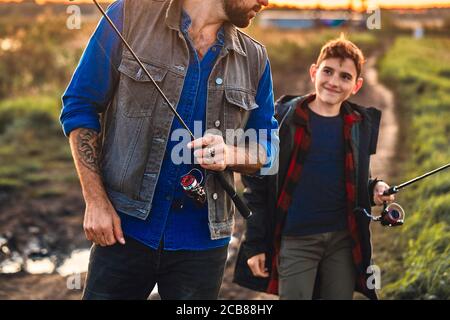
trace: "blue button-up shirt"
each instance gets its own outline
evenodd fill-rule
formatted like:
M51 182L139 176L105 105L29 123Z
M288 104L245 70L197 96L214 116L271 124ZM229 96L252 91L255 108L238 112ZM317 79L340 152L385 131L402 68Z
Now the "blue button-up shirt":
M165 250L203 250L222 246L227 244L231 238L211 240L208 223L208 204L198 205L182 191L180 178L194 168L200 169L205 174L201 167L187 164L176 165L171 160L171 151L180 142L169 139L164 159L157 184L149 217L144 221L119 212L124 233L154 249L158 248L162 239ZM121 40L103 18L90 40L71 81L63 97L63 106L61 120L65 134L69 135L72 130L82 127L100 131L100 124L94 106L107 105L113 94L118 78L117 69L120 63L122 48ZM224 28L219 29L216 41L201 60L198 55L187 32L192 20L184 11L180 27L190 48L190 61L177 110L188 126L194 132L194 121L205 122L208 79L224 43ZM256 100L259 107L252 112L245 129L277 129L277 123L273 116L273 89L269 61L259 84ZM108 10L108 14L119 30L123 30L123 0L112 3ZM178 121L174 120L170 133L183 127ZM268 157L277 152L267 147ZM272 146L276 146L277 142L273 141L278 136L272 137ZM101 81L92 81L92 79L101 79Z

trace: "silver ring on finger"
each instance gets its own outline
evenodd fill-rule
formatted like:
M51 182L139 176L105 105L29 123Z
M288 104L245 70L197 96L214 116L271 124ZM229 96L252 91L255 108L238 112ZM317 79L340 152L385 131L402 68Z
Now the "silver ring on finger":
M210 158L214 158L216 154L215 148L213 147L209 147L207 150L210 157Z

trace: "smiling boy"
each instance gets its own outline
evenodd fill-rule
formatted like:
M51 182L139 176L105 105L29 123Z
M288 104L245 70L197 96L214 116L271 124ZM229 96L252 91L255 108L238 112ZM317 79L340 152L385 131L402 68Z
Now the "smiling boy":
M355 207L362 207L369 211L371 206L394 201L394 196L382 196L383 191L390 188L384 181L370 178L369 169L370 156L376 152L381 112L374 108L366 108L347 101L349 97L357 93L364 83L361 75L364 57L360 49L351 42L342 37L327 43L322 49L316 63L311 66L309 73L315 89L313 94L297 97L282 97L277 104L277 115L280 126L280 161L277 175L260 178L244 176L242 181L246 187L245 197L255 216L248 221L246 235L240 250L235 275L235 282L249 288L279 294L281 299L352 299L355 288L371 299L376 299L376 293L367 280L370 275L367 271L372 264L369 219L355 211Z

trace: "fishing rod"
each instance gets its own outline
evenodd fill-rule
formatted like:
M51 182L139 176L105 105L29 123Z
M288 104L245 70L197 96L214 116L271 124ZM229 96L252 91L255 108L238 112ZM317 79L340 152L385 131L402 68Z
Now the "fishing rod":
M433 170L418 177L412 179L397 186L394 186L390 188L383 193L383 195L390 195L398 193L400 190L412 184L421 180L437 173L446 169L450 167L450 163L447 164L434 170Z
M126 47L144 72L151 81L172 112L177 118L180 123L189 134L193 140L195 140L195 136L186 124L162 90L155 81L147 69L117 28L113 22L96 0L93 0L94 3L104 17L111 26L115 32L120 38L122 42ZM242 216L247 219L252 216L252 212L239 196L233 186L227 181L223 172L214 172L222 187L231 199ZM198 195L193 195L194 198L198 198L205 202L206 198L203 188L197 185L194 177L190 176L192 183L191 185L185 185L186 179L182 179L182 186L187 192L197 191Z
M394 227L395 226L400 226L404 224L405 212L403 208L399 204L395 203L388 205L385 201L383 205L383 210L380 216L375 216L368 213L366 209L357 208L356 210L361 210L370 218L374 221L380 222L384 226ZM446 169L450 168L450 163L445 165L410 180L399 185L391 187L383 193L384 196L398 193L402 189L408 186L428 177Z

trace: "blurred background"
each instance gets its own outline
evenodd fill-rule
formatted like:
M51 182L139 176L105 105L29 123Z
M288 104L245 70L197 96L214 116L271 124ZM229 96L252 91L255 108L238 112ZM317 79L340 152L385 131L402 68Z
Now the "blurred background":
M63 135L58 119L61 107L61 96L100 17L96 8L88 1L0 1L0 299L80 299L91 245L85 239L82 227L84 204L69 148L68 141ZM365 88L352 100L384 110L377 155L372 160L372 174L395 185L450 161L450 1L402 1L303 0L273 1L270 8L263 11L246 31L267 46L272 65L276 98L284 94L303 94L312 90L307 71L323 44L343 32L363 50L367 58L364 74ZM406 211L406 223L402 228L388 229L372 224L375 263L381 268L381 298L386 299L450 299L450 172L443 172L402 191L397 198ZM237 246L245 224L238 216L220 297L224 299L272 299L276 297L245 290L231 283ZM158 299L156 291L150 297Z

